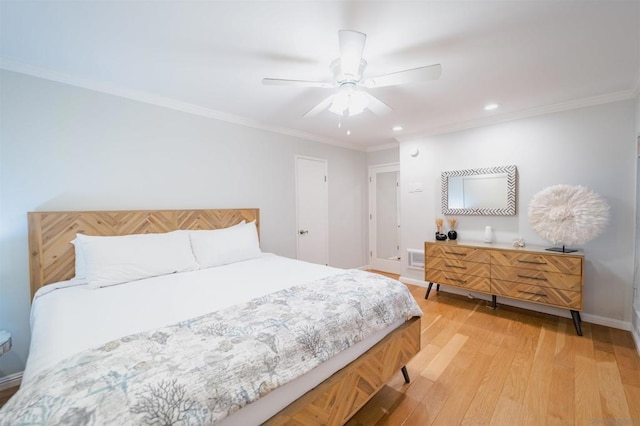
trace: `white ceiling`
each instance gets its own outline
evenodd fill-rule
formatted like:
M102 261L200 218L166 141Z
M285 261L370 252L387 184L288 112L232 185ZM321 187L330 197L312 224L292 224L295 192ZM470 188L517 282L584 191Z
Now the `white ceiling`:
M2 67L63 80L84 82L85 86L118 88L118 93L155 97L177 105L190 104L209 115L324 140L365 150L385 146L406 135L427 134L558 108L633 97L638 91L640 71L640 0L629 1L303 1L12 1L0 0L0 54ZM327 89L261 85L262 77L314 80L331 80L330 62L338 56L338 32L341 28L356 30L368 34L363 56L368 62L366 77L437 63L442 64L442 77L436 81L369 90L395 110L382 118L367 111L344 121L339 130L337 116L327 111L308 119L301 115L330 94ZM484 104L497 101L502 107L492 112L483 111ZM392 126L403 125L403 132L393 133Z

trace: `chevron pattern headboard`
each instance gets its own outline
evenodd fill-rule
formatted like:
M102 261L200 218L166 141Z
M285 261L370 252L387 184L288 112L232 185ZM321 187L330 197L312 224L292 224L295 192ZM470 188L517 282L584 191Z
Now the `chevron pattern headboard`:
M446 215L501 215L503 216L516 214L516 165L510 165L508 166L502 166L487 168L458 170L442 172L441 177L441 189L442 187L441 199L442 213ZM495 174L498 173L507 173L507 206L504 208L459 208L451 209L448 205L448 177L466 176L484 174Z
M29 230L29 253L31 297L43 285L70 279L75 275L75 254L73 246L70 242L74 239L77 233L100 236L109 236L148 233L160 233L179 230L218 229L239 223L243 220L250 221L256 220L256 226L259 233L259 209L208 209L204 210L161 210L129 211L80 211L58 212L28 212Z

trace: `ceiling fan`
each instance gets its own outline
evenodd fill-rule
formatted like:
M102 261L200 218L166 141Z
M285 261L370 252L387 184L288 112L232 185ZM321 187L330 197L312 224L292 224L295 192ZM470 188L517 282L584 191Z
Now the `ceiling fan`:
M361 113L366 107L379 116L389 112L393 109L363 89L377 88L438 79L441 74L441 64L436 64L387 74L367 79L362 79L367 63L362 57L367 34L350 30L340 30L338 34L339 38L340 56L329 65L334 77L334 81L330 82L264 78L261 82L266 85L279 85L338 89L337 91L308 111L302 116L309 117L314 116L328 108L331 112L343 116L351 116Z

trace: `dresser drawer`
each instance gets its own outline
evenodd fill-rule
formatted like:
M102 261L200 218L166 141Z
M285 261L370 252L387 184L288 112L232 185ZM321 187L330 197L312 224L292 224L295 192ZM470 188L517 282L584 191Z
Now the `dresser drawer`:
M565 274L538 270L520 268L505 266L491 265L491 278L504 281L511 281L517 283L521 283L572 291L581 291L582 277L578 275Z
M437 257L449 259L453 259L476 262L483 263L490 263L490 255L488 250L480 248L465 247L446 244L431 243L426 245L426 249L425 254L427 258L433 257Z
M463 288L471 290L479 291L488 293L490 290L490 279L487 277L481 277L470 275L431 269L427 269L425 275L426 281L441 284L449 285Z
M492 279L491 282L491 294L500 295L514 298L576 310L582 310L581 292L577 291L571 291L533 285L510 282Z
M483 277L490 277L490 264L486 263L471 262L462 260L437 257L427 257L426 262L426 268L440 270L442 271L466 274Z
M532 253L527 253L508 251L491 250L491 263L495 265L510 266L541 271L545 271L577 275L582 275L582 259L578 257L573 257L558 255L551 255Z

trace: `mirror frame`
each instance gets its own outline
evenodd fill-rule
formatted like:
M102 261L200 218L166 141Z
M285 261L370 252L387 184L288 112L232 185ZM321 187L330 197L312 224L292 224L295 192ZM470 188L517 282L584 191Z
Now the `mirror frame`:
M449 171L442 172L441 177L441 183L442 193L441 197L442 213L446 215L488 215L507 216L516 214L516 165L510 165L508 166L502 166L486 168ZM448 208L448 177L458 177L488 174L495 174L498 173L507 173L507 208Z

